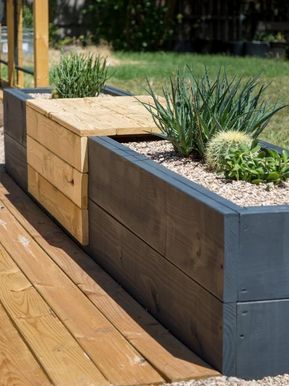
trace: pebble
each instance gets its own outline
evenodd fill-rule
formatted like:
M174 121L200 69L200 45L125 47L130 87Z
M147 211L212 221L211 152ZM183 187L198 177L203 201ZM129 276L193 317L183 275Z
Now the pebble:
M220 195L224 198L242 207L280 205L289 205L289 182L283 183L278 186L271 183L256 185L243 181L226 181L223 176L207 170L205 165L202 162L178 156L174 150L170 142L162 140L159 141L135 142L126 143L125 145L134 150L161 164L167 168L187 178Z

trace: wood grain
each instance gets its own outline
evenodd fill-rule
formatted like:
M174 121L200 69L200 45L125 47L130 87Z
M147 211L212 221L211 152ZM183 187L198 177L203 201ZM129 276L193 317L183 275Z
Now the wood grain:
M27 190L27 151L25 147L20 144L15 140L6 134L4 135L5 157L5 169L24 190Z
M42 386L51 385L51 382L48 378L19 334L17 330L9 318L1 304L0 305L0 323L1 327L0 332L0 381L2 386L18 385L21 386L31 386L32 384L36 386Z
M4 118L4 133L7 134L15 140L20 144L26 147L26 112L25 100L14 94L16 89L5 89L4 92L3 108Z
M0 299L9 315L39 360L51 379L53 383L61 386L72 385L79 386L80 384L89 385L98 382L101 384L108 384L105 379L99 371L63 325L53 311L44 301L12 260L5 250L1 246L0 251Z
M37 201L77 240L84 245L88 245L88 216L87 209L81 209L77 206L55 187L35 171L32 167L28 165L28 190Z
M49 85L49 71L48 67L49 59L48 53L49 43L49 17L48 0L39 0L33 2L34 31L34 79L35 87L41 87Z
M134 300L107 274L88 256L73 243L64 233L59 231L56 225L41 211L31 201L23 192L19 190L7 176L3 176L5 185L10 193L8 198L2 189L1 198L7 208L36 241L78 286L97 307L113 324L120 332L159 372L163 374L166 380L173 381L217 375L217 372L211 369L193 353L175 338L151 316Z
M28 134L27 139L27 161L30 166L74 203L81 209L87 209L87 204L88 174L82 173L72 167L52 152L33 139Z
M14 2L13 0L9 0L7 1L6 12L7 26L8 40L8 83L10 87L14 86L15 78L15 25L14 21L15 17L15 11Z
M53 120L79 136L102 136L132 134L144 134L148 132L157 131L156 126L150 114L135 97L114 96L105 98L76 98L64 100L65 99L49 100L33 100L28 101L28 105L32 108ZM143 96L138 96L138 100L152 101L151 97ZM119 105L119 109L115 109L115 105Z
M112 140L108 142L103 139L89 138L89 198L110 214L131 231L188 275L221 300L225 300L224 292L225 239L228 232L233 240L237 240L237 234L235 228L226 226L225 216L235 216L236 224L238 223L238 215L224 206L220 205L190 186L176 180L169 173L138 155L133 156L124 146ZM236 292L226 293L226 297L236 297Z
M6 208L2 208L0 215L1 230L0 235L0 241L13 258L19 267L39 292L51 308L58 316L66 327L100 370L111 383L118 385L153 384L161 383L163 379L96 308L65 274L49 257L39 246L9 212Z
M87 138L76 135L61 125L55 122L27 105L26 115L27 127L27 134L72 166L81 172L87 172L87 153L86 149L87 145Z
M227 329L226 336L226 347L223 347L223 303L199 285L117 221L102 209L89 200L90 225L90 251L98 263L103 267L161 322L177 337L214 367L221 370L223 365L223 349L232 352L231 348L234 344L235 337L233 328Z

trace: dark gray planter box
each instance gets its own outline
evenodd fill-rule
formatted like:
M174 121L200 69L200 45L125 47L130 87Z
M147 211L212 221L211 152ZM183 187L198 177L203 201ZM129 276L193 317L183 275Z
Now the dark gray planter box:
M204 359L224 374L248 378L255 378L289 372L289 206L242 208L149 160L110 138L89 138L89 218L90 240L89 251L100 264L107 270L139 301L174 334Z
M4 89L3 98L4 128L5 154L5 166L6 170L21 187L27 192L27 163L26 140L26 101L34 98L30 94L50 93L52 88L27 88L25 89L9 88ZM126 96L131 94L113 87L107 86L104 91L104 93L117 96Z

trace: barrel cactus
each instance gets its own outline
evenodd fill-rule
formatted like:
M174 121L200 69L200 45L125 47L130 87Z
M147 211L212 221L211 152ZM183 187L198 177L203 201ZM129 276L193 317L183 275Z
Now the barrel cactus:
M222 171L222 163L228 151L232 149L237 149L243 146L251 147L253 139L247 134L243 132L230 130L228 131L222 131L216 134L209 142L206 149L206 163L209 169L216 171Z

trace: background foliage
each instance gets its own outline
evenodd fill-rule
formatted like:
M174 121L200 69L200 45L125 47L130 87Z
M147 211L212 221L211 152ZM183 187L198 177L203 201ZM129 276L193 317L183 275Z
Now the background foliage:
M88 28L92 34L96 43L105 40L112 43L114 49L135 50L155 50L169 46L171 37L174 31L174 21L169 17L169 4L164 4L160 2L144 0L91 0L87 6L83 9L83 12Z

